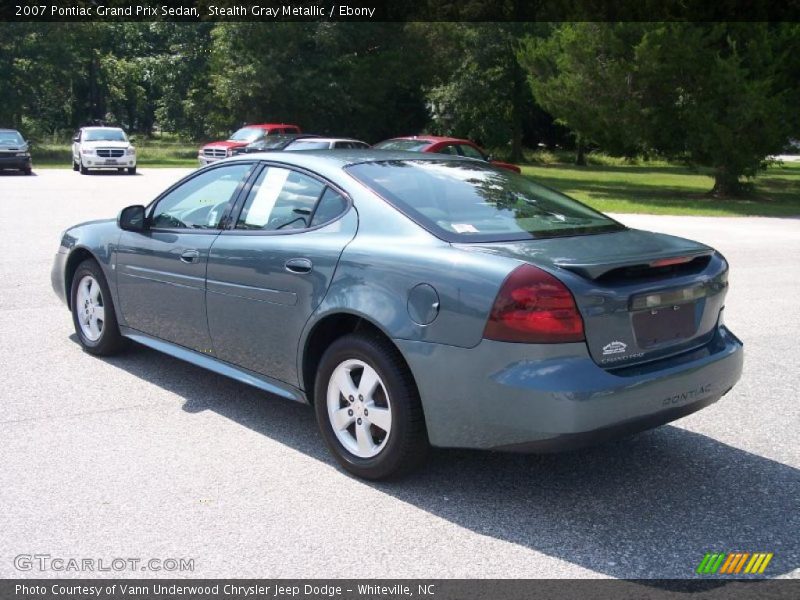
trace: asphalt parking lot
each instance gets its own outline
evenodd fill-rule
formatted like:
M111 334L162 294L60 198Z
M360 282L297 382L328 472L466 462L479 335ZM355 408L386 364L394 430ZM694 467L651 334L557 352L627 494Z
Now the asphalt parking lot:
M124 205L146 203L188 169L141 169L138 175L80 175L69 170L40 170L33 178L0 173L0 399L0 577L100 576L104 573L23 572L14 568L15 555L42 554L67 558L194 558L194 577L519 577L690 577L706 552L775 552L766 576L800 577L800 344L800 219L668 217L617 215L627 225L694 238L719 248L732 264L725 321L746 344L745 372L738 386L717 404L666 427L596 448L560 455L532 456L437 450L424 471L399 482L371 484L349 477L334 464L318 434L312 411L141 347L104 361L80 351L69 314L50 289L50 267L61 230L80 221L115 216ZM109 575L160 576L174 573L127 571Z

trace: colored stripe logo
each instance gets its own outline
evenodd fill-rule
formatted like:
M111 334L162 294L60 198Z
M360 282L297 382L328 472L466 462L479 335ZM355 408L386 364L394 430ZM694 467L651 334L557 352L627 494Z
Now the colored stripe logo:
M697 574L763 574L767 566L773 557L774 553L706 553L696 570Z

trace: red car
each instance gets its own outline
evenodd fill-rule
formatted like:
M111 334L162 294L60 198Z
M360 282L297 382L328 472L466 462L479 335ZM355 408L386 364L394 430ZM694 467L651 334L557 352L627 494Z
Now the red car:
M266 124L256 124L248 125L236 131L228 140L211 142L200 148L198 155L198 160L202 166L233 155L233 149L242 148L250 144L261 140L268 135L281 134L300 134L301 130L297 125L278 123L268 123Z
M469 140L449 137L431 136L424 135L393 138L374 145L372 149L399 150L456 155L483 160L489 162L494 165L518 173L522 172L520 167L512 164L494 160L477 145Z

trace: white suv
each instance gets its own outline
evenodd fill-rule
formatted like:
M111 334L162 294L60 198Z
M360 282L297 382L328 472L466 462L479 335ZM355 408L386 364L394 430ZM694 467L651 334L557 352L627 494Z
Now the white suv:
M72 153L73 170L86 175L89 169L101 169L115 168L122 173L125 169L132 175L136 173L136 150L122 129L113 127L83 127L73 136Z

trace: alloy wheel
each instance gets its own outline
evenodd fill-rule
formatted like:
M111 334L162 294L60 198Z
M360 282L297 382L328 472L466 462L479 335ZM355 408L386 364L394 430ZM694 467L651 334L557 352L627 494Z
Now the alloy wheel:
M357 359L349 359L339 364L331 375L327 390L327 407L330 424L337 439L347 451L360 458L373 458L383 450L391 434L392 420L390 399L386 388L376 370L365 362Z
M105 324L105 305L100 285L95 278L90 275L86 275L79 281L76 297L76 311L78 320L82 333L89 341L94 342L98 341L102 335Z

